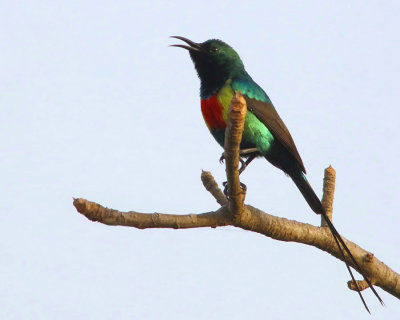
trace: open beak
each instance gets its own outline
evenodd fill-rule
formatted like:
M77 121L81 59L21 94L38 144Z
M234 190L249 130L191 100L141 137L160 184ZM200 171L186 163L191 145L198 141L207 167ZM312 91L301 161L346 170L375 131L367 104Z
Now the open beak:
M189 45L182 45L178 44L174 45L169 45L172 47L178 47L186 49L186 50L200 52L202 49L201 45L190 40L186 38L179 36L171 36L171 38L175 38L183 41Z

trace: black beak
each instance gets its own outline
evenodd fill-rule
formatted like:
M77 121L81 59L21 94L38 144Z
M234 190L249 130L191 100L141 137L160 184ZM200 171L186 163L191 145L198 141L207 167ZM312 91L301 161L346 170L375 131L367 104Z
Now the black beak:
M169 46L173 47L178 47L186 49L186 50L199 52L203 50L202 49L201 45L190 40L186 38L178 36L171 36L171 38L175 38L183 41L187 43L190 46L184 45L178 45L180 44L172 45Z

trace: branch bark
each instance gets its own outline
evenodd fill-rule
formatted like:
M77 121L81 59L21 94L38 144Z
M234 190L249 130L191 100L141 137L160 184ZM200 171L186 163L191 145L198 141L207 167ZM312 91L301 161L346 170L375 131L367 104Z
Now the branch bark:
M245 191L241 188L238 171L239 159L239 149L247 107L243 98L237 94L232 101L229 113L229 119L226 131L225 150L226 168L228 184L228 199L221 191L210 172L202 171L201 178L204 186L221 206L218 210L197 214L180 215L159 213L141 213L133 211L122 212L104 207L99 204L80 198L74 199L73 203L77 211L92 221L96 221L104 224L134 227L139 229L152 228L170 228L177 229L207 227L213 228L230 225L261 234L276 240L301 243L315 247L330 254L342 261L341 255L328 229L271 215L249 205L244 205ZM386 265L371 253L343 237L343 239L364 272L373 283L394 296L400 299L400 275ZM332 167L325 169L323 203L327 211L332 213L332 206L335 184L335 173ZM350 281L348 285L350 289L355 289L354 283ZM365 288L362 280L358 287Z
M227 126L225 132L224 153L226 161L226 169L228 188L228 195L230 200L228 204L231 213L236 221L240 221L245 212L244 208L245 190L240 186L239 173L238 171L239 167L239 153L247 108L245 99L239 94L235 93L229 108Z
M335 186L336 172L331 165L329 167L325 169L324 177L323 190L322 205L324 208L326 212L327 217L332 221L333 205ZM322 215L321 218L321 226L324 227L328 227L328 225Z

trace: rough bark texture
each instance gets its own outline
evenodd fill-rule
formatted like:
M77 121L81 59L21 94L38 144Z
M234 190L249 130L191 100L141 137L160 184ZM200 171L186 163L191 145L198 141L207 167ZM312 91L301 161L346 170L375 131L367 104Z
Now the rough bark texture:
M338 259L342 260L341 255L328 229L324 227L319 227L271 215L249 205L244 205L245 191L241 188L238 171L239 159L239 149L246 110L246 103L240 95L235 95L230 108L225 144L226 169L228 185L228 197L221 191L210 172L202 171L201 178L204 186L212 195L221 207L217 210L200 214L192 214L182 215L155 213L141 213L133 211L123 212L106 208L96 203L80 198L72 200L77 211L91 220L110 225L128 226L141 229L150 228L171 228L176 229L206 227L216 227L230 225L247 230L256 232L276 240L302 243L313 246L330 254ZM371 253L343 237L343 239L358 263L372 283L400 299L400 275L379 260ZM335 170L330 167L325 170L323 199L322 204L332 218L332 207L335 185ZM365 281L359 281L360 290L366 289ZM348 284L350 289L355 290L355 285L350 280Z
M235 220L240 220L244 212L244 208L245 190L241 189L238 170L239 166L239 151L247 108L245 100L240 94L236 93L229 108L229 117L230 121L228 121L225 134L224 151L226 162L226 171L228 187L228 196L230 200L228 204L229 211L233 216Z
M331 165L329 167L325 169L324 179L323 190L322 204L326 212L327 217L332 221L333 205L335 186L336 172ZM326 222L322 216L321 217L321 225L322 227L326 227L328 226Z

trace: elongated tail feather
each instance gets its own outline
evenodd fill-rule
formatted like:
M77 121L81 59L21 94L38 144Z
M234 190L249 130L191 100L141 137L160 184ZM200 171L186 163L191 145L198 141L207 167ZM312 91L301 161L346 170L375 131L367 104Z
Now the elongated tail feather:
M340 235L336 235L337 231L335 234L333 231L334 230L336 231L332 223L325 213L323 215L324 219L328 225L335 241L338 248L345 262L346 267L348 271L351 276L352 280L355 285L360 298L363 304L367 311L371 314L371 313L362 295L361 291L348 263L347 264L343 250L340 245L339 242L343 242L343 244L345 248L351 257L351 258L355 263L358 266L349 250L341 238ZM366 277L365 278L362 272L361 273L374 292L377 296L381 303L383 302L379 296L375 291L375 290L372 285Z
M333 224L327 216L325 210L322 205L321 202L313 190L303 173L298 172L293 174L290 174L290 176L309 205L314 212L322 215L327 224L332 235L344 261L362 302L368 312L370 312L360 290L345 256L344 251L347 253L350 259L353 264L363 277L371 289L382 305L384 305L383 301L378 294L372 284L366 276L361 268L354 258L347 246Z
M326 215L327 214L323 214L324 219L328 225L329 228L331 232L335 239L335 241L340 251L342 256L344 257L343 251L342 250L338 242L342 245L345 251L346 251L353 263L356 267L367 283L370 288L378 299L381 304L384 305L383 301L376 291L374 287L370 281L365 275L363 271L359 265L356 261L345 243L331 221L330 220ZM358 292L359 293L362 300L363 300L364 304L368 311L369 311L362 296L358 286L357 282L354 282ZM355 281L351 271L347 262L348 261L345 261L350 273L352 276L352 280Z
M293 174L290 174L290 176L309 205L310 207L315 213L320 214L324 214L325 212L320 200L315 193L312 188L305 176L301 173L297 173Z

